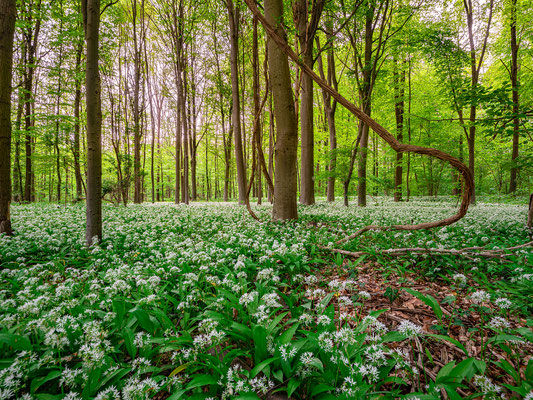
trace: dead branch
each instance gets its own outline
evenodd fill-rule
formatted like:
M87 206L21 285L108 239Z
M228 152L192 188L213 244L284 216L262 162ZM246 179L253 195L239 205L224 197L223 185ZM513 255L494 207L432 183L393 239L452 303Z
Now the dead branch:
M457 250L453 249L422 248L420 247L405 248L387 249L378 251L380 255L402 256L409 255L432 254L449 255L460 256L472 259L478 257L498 259L502 259L502 260L515 255L513 251L522 249L524 248L533 247L533 241L520 245L506 248L485 250L486 251L471 251L474 249L483 249L481 248L466 248ZM351 251L320 246L321 249L357 258L370 253L371 252L365 251L351 252Z
M454 223L462 218L467 212L474 186L473 178L470 171L466 165L456 158L439 150L431 148L426 148L409 144L400 143L395 137L373 119L344 97L324 80L317 75L312 69L307 66L276 32L274 28L270 25L258 9L254 0L245 0L245 2L253 14L261 23L269 36L301 70L313 79L319 86L353 114L361 121L366 124L384 140L397 152L410 152L436 158L450 163L461 175L463 179L464 185L462 192L462 202L456 214L448 218L442 220L411 225L397 225L385 227L375 226L367 227L337 242L341 243L352 239L371 229L376 230L413 230L426 229L449 225Z

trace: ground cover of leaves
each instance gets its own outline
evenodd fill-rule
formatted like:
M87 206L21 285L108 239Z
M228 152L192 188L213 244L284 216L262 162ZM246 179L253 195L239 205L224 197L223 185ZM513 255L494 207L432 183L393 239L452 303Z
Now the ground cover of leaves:
M462 248L481 245L488 249L514 246L529 241L525 223L526 206L479 203L459 224L426 232L372 232L344 245L343 249L370 253L356 260L319 249L368 224L385 225L433 220L453 213L455 203L423 200L398 205L381 199L365 209L324 203L299 209L300 219L292 224L267 223L271 209L269 205L253 207L264 222L258 224L248 216L244 208L235 205L201 204L188 207L165 204L105 208L103 243L88 249L84 247L84 208L79 205L17 205L13 207L14 237L0 237L0 399L118 399L243 398L345 399L396 398L533 398L532 320L533 298L533 253L526 247L504 262L431 255L396 258L381 256L377 250L394 247Z

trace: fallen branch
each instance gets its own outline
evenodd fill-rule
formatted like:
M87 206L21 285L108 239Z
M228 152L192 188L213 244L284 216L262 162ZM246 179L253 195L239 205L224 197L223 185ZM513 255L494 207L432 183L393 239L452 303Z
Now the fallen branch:
M466 248L457 250L453 249L422 248L420 247L405 248L387 249L378 251L378 253L382 255L401 256L409 255L432 254L449 255L460 256L472 259L476 257L503 259L516 255L512 251L530 247L533 247L533 241L521 245L499 249L493 249L482 251L472 251L473 248ZM321 249L357 258L367 254L372 254L367 251L350 252L346 250L320 246Z
M459 220L466 214L472 196L474 185L472 174L466 165L456 158L439 150L401 143L389 132L368 115L344 97L319 76L301 60L297 54L293 51L277 33L258 9L254 0L245 0L248 7L256 18L260 21L268 35L287 55L305 73L324 90L360 120L367 125L392 147L395 151L401 153L410 152L436 158L450 163L461 175L463 179L464 185L462 192L462 202L456 214L448 218L442 220L411 225L396 225L387 227L373 226L365 228L339 241L341 243L350 240L371 229L376 230L413 230L426 229L449 225L454 223Z

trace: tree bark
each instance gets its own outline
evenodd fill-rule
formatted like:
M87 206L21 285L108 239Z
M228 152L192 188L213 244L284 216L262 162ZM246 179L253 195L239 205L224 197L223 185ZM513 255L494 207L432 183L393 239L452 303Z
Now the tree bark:
M337 148L337 143L335 117L337 103L326 90L322 90L322 95L329 136L329 151L330 151L328 167L327 194L327 201L331 202L335 201L335 172L337 156L336 154ZM328 17L325 25L326 37L328 42L327 55L327 80L328 84L337 90L338 84L336 76L335 63L332 40L333 38L333 30L331 18ZM325 80L324 71L321 54L318 58L319 71L321 78ZM317 39L317 46L321 52L318 37Z
M11 189L11 133L12 129L11 122L11 95L12 87L11 83L12 75L13 53L13 43L16 15L16 0L3 0L0 4L0 234L12 235L12 231L10 215Z
M518 168L515 164L519 154L519 127L520 123L519 114L519 102L518 79L518 56L519 44L517 40L517 34L516 30L517 20L517 0L512 0L511 3L510 29L511 43L511 65L510 74L512 89L513 115L513 133L512 156L512 165L510 173L510 180L509 193L514 193L517 188Z
M394 101L397 137L399 142L403 142L404 113L405 103L404 99L405 93L405 71L402 67L399 71L398 61L395 57L393 75L394 87ZM397 153L396 156L395 177L394 182L394 201L399 203L402 199L402 186L403 168L402 163L403 153Z
M298 142L297 125L295 116L294 103L288 60L284 52L269 35L267 42L269 57L268 61L271 81L277 132L275 147L275 171L274 202L272 216L273 221L297 219L297 183L296 179L297 167L297 148ZM282 26L283 10L282 0L265 0L265 17L269 24L274 26L277 33L286 40Z
M133 103L134 133L134 203L138 204L142 203L141 178L141 165L140 154L141 140L140 117L139 98L141 74L141 48L142 44L139 43L137 31L137 0L133 0L131 5L132 9L132 18L134 53L134 80Z
M472 0L463 0L464 8L466 14L470 52L471 68L471 96L477 96L477 90L480 72L487 45L488 36L490 31L494 1L490 0L489 7L489 15L479 60L477 58L474 37L473 7ZM477 102L472 100L469 117L469 125L467 139L469 168L473 178L475 178L475 148L476 126ZM475 188L471 198L472 205L476 203Z
M100 241L102 236L102 217L101 200L102 178L101 131L102 118L100 94L100 77L98 64L99 60L99 35L100 13L100 0L82 0L82 8L84 20L86 47L86 96L87 118L87 185L86 208L86 242L89 247L96 241Z
M314 137L313 114L313 80L308 76L303 73L300 79L301 90L300 99L301 156L301 163L300 204L311 205L315 203L314 192ZM315 31L309 31L308 18L308 0L298 0L293 9L294 20L298 34L298 39L303 60L308 67L313 68L313 44Z
M373 5L369 5L369 8L366 13L365 26L364 68L362 72L363 75L362 84L359 91L360 98L363 110L367 115L371 115L372 72L373 26L374 11ZM363 124L360 145L360 154L358 162L358 205L362 207L366 206L367 184L367 159L369 135L369 127L361 121L360 124Z
M82 80L80 77L81 63L81 59L83 48L83 40L80 40L77 47L76 54L76 65L75 69L76 73L75 86L74 113L74 135L73 152L76 188L76 200L83 198L83 192L82 177L80 163L80 119L81 97L81 90Z
M25 100L25 116L24 114L26 136L25 145L25 165L26 163L24 200L27 202L32 202L35 196L34 191L34 175L32 158L33 148L33 135L32 131L34 118L32 114L33 90L33 81L35 69L35 60L40 29L40 19L36 20L34 29L32 26L33 21L30 14L27 21L28 27L24 31L23 36L24 40L23 47L23 52L25 56L25 69L24 78ZM41 2L38 2L38 7L41 8ZM23 9L25 3L23 1ZM31 11L25 10L29 13Z
M234 6L233 0L227 0L227 6L229 19L230 37L230 58L231 72L232 94L232 121L235 145L235 158L237 173L237 179L239 203L244 204L246 196L246 174L244 162L243 144L241 128L240 107L239 82L238 53L238 35L240 14L239 9Z

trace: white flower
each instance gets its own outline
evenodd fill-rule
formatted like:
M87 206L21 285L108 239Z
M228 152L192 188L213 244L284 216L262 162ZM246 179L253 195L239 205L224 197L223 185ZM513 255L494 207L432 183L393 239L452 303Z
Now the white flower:
M365 291L359 291L358 294L359 298L367 300L371 298L371 294L369 292Z
M280 356L281 354L282 359L286 361L290 361L296 354L297 351L295 347L288 344L284 344L279 346Z
M306 366L310 366L313 361L314 357L314 354L311 352L304 352L300 357L300 361Z
M246 307L248 305L253 302L255 298L258 294L256 291L251 291L253 292L246 293L241 296L238 303Z
M462 285L466 284L467 280L466 276L458 273L453 275L453 280Z
M274 293L270 293L262 296L262 301L264 301L266 306L269 307L279 307L283 306L279 303L280 298L278 294Z
M313 318L310 314L306 313L304 313L299 317L299 321L305 325L309 325L313 322Z
M501 330L510 328L510 324L505 318L498 316L495 317L490 320L489 325L492 329L498 330Z
M398 327L398 331L404 335L410 338L410 337L414 337L419 335L422 334L422 327L407 320L403 320Z
M493 383L490 378L483 376L479 375L475 375L473 379L473 383L478 387L479 387L482 392L486 394L491 393L498 393L502 391L502 387L499 386Z
M478 304L482 304L482 303L490 301L490 295L486 292L482 290L477 290L477 291L473 293L470 297L473 303Z
M328 316L324 315L321 315L317 317L317 324L320 325L325 325L323 326L330 324L331 320Z
M495 303L500 309L505 310L503 309L508 309L511 307L512 303L509 299L500 297L501 298L499 298L495 300Z

